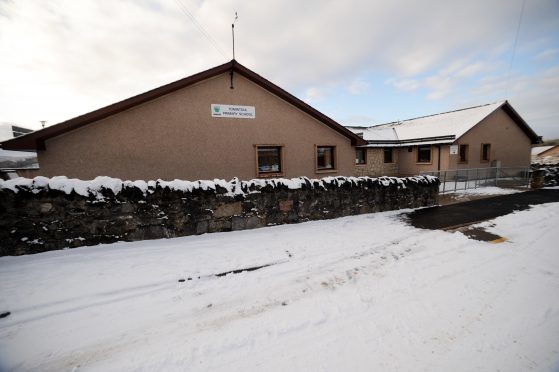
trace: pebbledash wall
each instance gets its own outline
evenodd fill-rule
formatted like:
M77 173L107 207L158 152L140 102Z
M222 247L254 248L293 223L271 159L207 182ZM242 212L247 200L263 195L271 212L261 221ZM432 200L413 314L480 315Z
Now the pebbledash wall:
M228 182L223 180L205 181L123 181L102 176L88 182L64 177L26 179L22 178L0 182L0 255L17 255L103 243L174 237L224 231L241 230L274 225L332 218L373 212L433 205L437 203L439 179L428 176L403 178L331 177L318 180L305 178L240 181L236 179Z

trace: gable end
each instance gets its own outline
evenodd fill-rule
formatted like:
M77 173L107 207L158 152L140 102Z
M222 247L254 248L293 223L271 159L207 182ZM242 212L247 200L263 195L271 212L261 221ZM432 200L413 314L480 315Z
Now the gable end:
M23 136L0 143L1 148L11 150L45 150L45 141L49 139L124 111L147 102L208 79L227 72L231 74L234 80L234 73L238 73L253 82L308 114L349 139L352 145L363 145L367 143L358 136L330 118L271 82L233 60L227 63L174 82L165 85L99 109Z

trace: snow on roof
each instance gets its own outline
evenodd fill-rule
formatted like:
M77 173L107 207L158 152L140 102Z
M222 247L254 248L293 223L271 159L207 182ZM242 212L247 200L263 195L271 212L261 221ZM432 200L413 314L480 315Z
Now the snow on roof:
M372 148L376 148L403 147L416 146L425 145L448 144L454 143L454 139L428 139L428 140L400 142L372 142L365 146L359 146L362 147Z
M532 156L536 156L556 146L551 145L553 146L542 146L532 147L531 152L531 154Z
M4 122L0 122L0 141L8 140L9 139L13 138L13 134L12 125L11 123Z
M363 133L363 138L368 141L388 141L386 140L406 141L424 138L432 138L448 136L454 136L454 138L458 138L463 135L469 130L494 111L503 105L507 101L502 101L494 103L447 112L390 123L373 126L366 128L355 129L349 128L348 129L361 132Z
M1 142L15 138L16 136L20 136L29 133L33 132L34 130L9 122L0 122L0 142Z
M347 128L357 134L362 133L365 140L370 141L395 141L399 139L394 128L384 128L386 127L379 128L372 130L376 127L349 127Z

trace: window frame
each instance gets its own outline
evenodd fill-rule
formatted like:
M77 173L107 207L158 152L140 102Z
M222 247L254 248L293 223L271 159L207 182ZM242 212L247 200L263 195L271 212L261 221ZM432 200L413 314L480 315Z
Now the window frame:
M355 149L356 153L355 162L355 166L362 166L367 164L367 152L368 154L367 148L357 148ZM357 162L358 159L357 154L358 151L362 151L363 153L363 162Z
M467 164L469 160L469 145L467 144L459 144L458 159L458 163L463 164ZM465 149L465 157L463 161L462 157L462 150L463 146Z
M392 147L384 147L383 150L383 164L393 164L394 162L394 148ZM388 163L386 160L386 153L388 149L390 152L390 160Z
M418 145L416 148L416 163L419 164L432 164L432 146L430 145ZM420 153L420 148L423 147L428 147L429 149L429 160L427 161L420 161L419 155Z
M480 162L485 163L487 163L491 161L491 143L482 143L480 149ZM486 145L488 147L487 154L487 159L484 159L484 149Z
M285 172L285 163L284 161L285 145L281 144L256 144L252 146L254 146L255 150L255 154L256 174L257 178L270 178L284 176ZM259 148L275 148L279 149L279 171L260 171L259 160Z
M336 145L316 145L316 143L314 147L315 161L315 173L319 174L324 173L336 173L338 172L337 163L337 152ZM319 148L332 148L333 152L332 160L333 162L333 167L331 168L319 168L318 163L318 152Z

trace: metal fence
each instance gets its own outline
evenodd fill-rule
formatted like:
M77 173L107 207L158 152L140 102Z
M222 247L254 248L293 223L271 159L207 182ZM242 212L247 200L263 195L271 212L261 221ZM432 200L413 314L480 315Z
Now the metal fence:
M479 168L439 171L423 172L422 174L435 176L439 178L441 182L439 190L440 193L456 192L457 191L489 186L508 187L525 187L529 186L530 178L530 167L489 167L487 168Z

